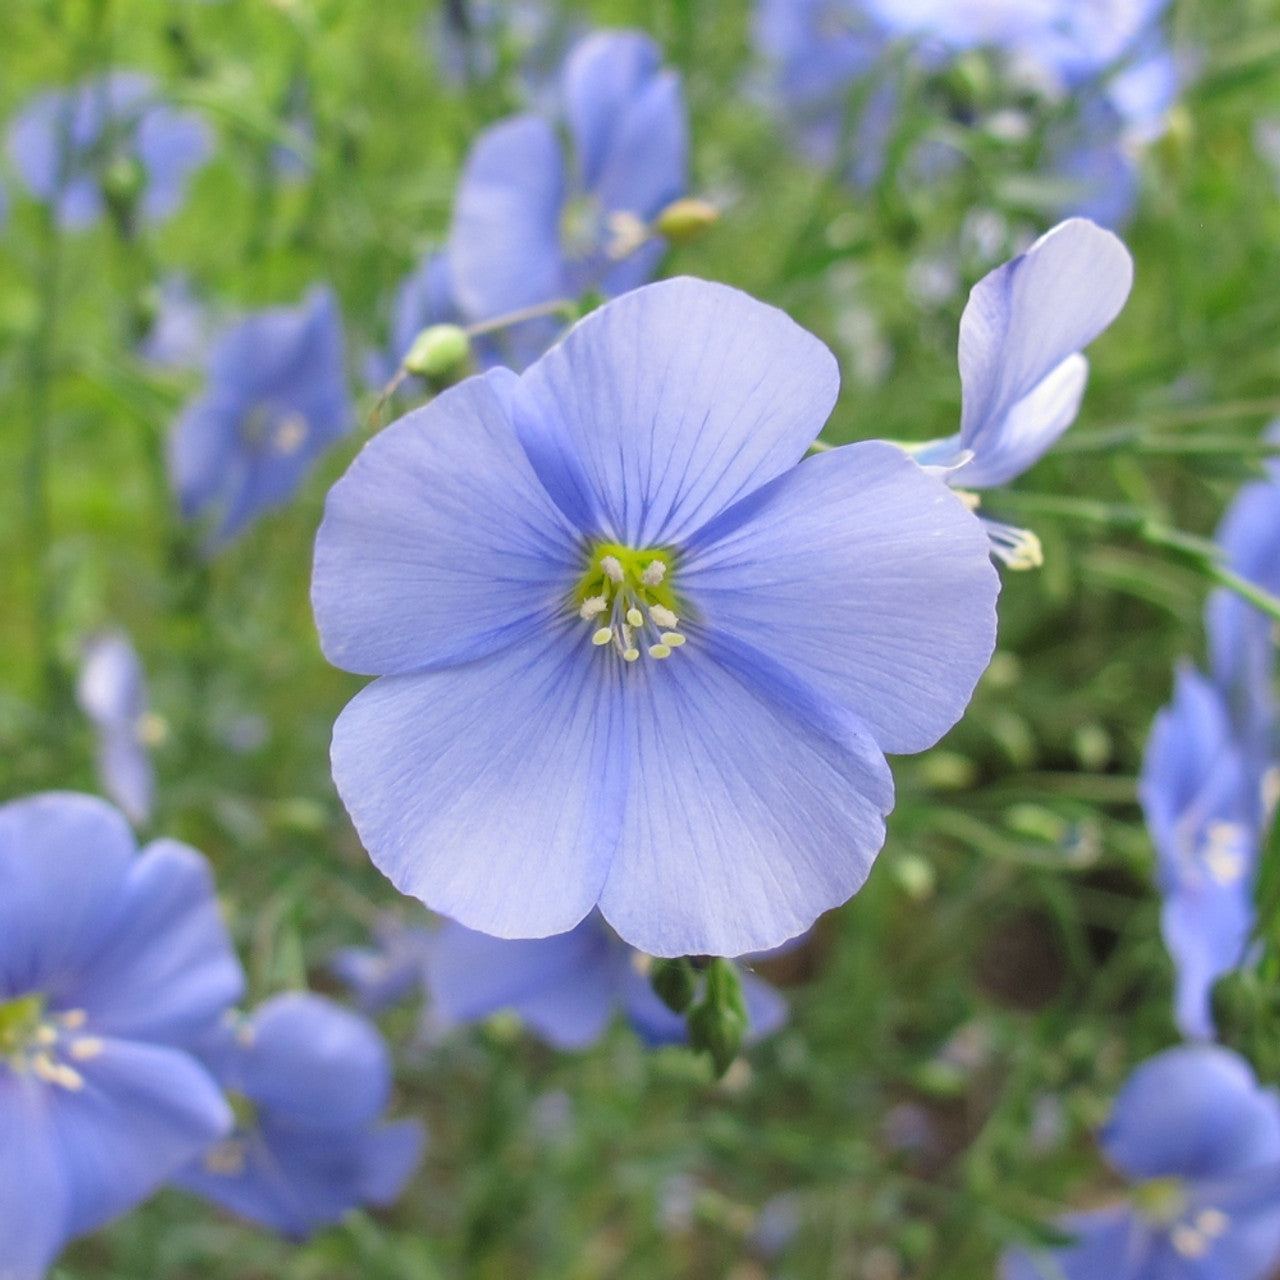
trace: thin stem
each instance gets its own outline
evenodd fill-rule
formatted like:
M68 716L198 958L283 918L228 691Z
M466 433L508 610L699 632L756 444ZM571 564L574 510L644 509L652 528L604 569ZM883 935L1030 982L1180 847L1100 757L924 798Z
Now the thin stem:
M519 324L529 320L558 315L568 318L575 314L578 304L572 300L561 298L505 314L489 320L466 326L464 331L470 336L478 336Z

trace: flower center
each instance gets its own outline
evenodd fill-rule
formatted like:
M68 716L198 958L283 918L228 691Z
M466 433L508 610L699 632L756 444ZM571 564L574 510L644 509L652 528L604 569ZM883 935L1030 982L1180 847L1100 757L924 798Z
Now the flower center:
M590 636L593 645L614 650L627 662L637 661L643 648L651 658L665 659L687 639L678 629L677 601L672 582L672 554L661 548L638 550L614 543L599 543L591 550L587 567L573 595L572 604L580 618L592 625Z
M1146 1180L1134 1187L1132 1194L1133 1202L1139 1214L1155 1224L1168 1225L1176 1221L1186 1210L1188 1203L1186 1188L1182 1179L1175 1177L1163 1177Z
M0 1003L0 1066L6 1065L16 1074L32 1073L47 1083L74 1091L83 1088L85 1079L71 1062L86 1062L103 1051L103 1042L95 1037L77 1034L85 1023L84 1010L72 1010L47 1015L43 996L35 992Z
M309 429L305 416L296 411L281 414L270 404L260 403L253 406L241 421L239 432L241 441L248 450L260 454L269 452L282 456L289 456L297 452L306 441Z

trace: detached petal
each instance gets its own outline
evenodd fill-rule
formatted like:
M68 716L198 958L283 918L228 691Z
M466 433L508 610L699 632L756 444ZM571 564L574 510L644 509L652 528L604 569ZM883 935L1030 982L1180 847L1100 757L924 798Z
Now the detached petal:
M456 299L463 313L472 321L490 319L564 297L560 226L565 184L560 145L550 124L537 116L520 116L488 128L476 139L459 179L448 246Z
M875 441L850 445L808 459L697 533L674 578L702 627L750 645L865 722L884 752L915 752L930 746L959 719L995 647L997 575L989 560L986 532L954 494L893 446Z
M1111 323L1122 308L1131 287L1133 267L1129 253L1117 237L1083 218L1067 219L1035 242L1026 253L993 271L974 287L960 323L959 356L963 401L960 443L980 456L1000 441L1010 411L1028 396L1070 356L1080 351Z
M372 859L400 890L476 929L502 937L545 936L575 927L596 902L622 820L624 781L620 726L622 665L598 653L576 619L533 634L486 659L435 672L383 678L364 690L344 709L334 728L332 763L336 786Z
M508 371L469 380L400 420L371 440L330 492L316 544L312 599L324 654L337 666L365 674L395 674L475 659L504 646L564 608L581 570L578 536L547 496L518 442L504 400L514 378Z
M678 542L724 508L795 464L820 430L838 395L838 369L829 349L783 313L725 285L678 277L623 296L590 314L522 377L520 390L527 409L520 419L521 438L539 475L558 504L584 530L640 549Z
M1104 1151L1113 1165L1131 1179L1173 1176L1197 1180L1221 1179L1280 1162L1280 1101L1273 1090L1260 1088L1247 1062L1228 1049L1209 1045L1184 1045L1162 1052L1137 1067L1119 1094L1108 1122L1100 1136Z

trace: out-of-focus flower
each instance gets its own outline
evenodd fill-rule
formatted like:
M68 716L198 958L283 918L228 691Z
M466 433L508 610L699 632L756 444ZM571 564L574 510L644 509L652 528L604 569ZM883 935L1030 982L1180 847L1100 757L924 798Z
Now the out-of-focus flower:
M167 218L181 206L190 174L204 163L213 145L209 128L197 114L165 105L150 78L135 72L113 72L68 89L43 92L29 101L9 127L8 143L15 170L34 196L52 205L59 220L70 228L82 228L96 222L110 203L153 222Z
M334 728L334 779L367 849L397 887L472 928L506 938L568 932L598 906L619 935L649 955L739 955L776 946L860 887L881 844L893 781L883 754L927 748L959 717L993 649L997 585L982 527L947 489L892 446L868 441L801 460L837 398L838 370L827 348L780 312L728 287L680 278L630 292L588 316L522 377L500 369L459 385L375 436L330 493L316 548L312 598L325 655L344 669L383 676L349 703Z
M189 1051L215 1025L242 990L241 974L219 915L208 866L196 851L170 840L153 841L140 855L126 820L106 802L89 796L53 792L0 806L0 1273L8 1280L39 1280L67 1239L95 1229L142 1201L178 1168L231 1128L232 1115L212 1078Z
M163 737L164 723L150 713L144 673L137 654L128 638L121 633L108 633L93 638L86 644L77 689L77 701L97 731L97 764L103 788L135 825L143 825L150 819L156 778L148 750Z
M1254 919L1253 892L1260 835L1261 797L1235 738L1227 710L1215 685L1187 666L1178 672L1173 702L1156 717L1146 750L1139 793L1157 855L1157 881L1163 897L1162 930L1177 970L1176 1021L1184 1036L1210 1038L1214 1035L1211 998L1214 981L1241 963Z
M384 1122L381 1118L389 1102L392 1076L388 1050L372 1023L321 997L306 993L284 993L265 1002L249 1018L227 1025L206 1048L207 1061L239 1107L242 1118L233 1132L180 1172L176 1182L237 1213L290 1236L302 1238L360 1205L387 1205L394 1201L420 1160L423 1138L421 1126L413 1121Z
M1110 1164L1133 1184L1127 1203L1064 1217L1055 1224L1077 1241L1062 1248L1035 1252L1013 1249L1002 1259L1001 1280L1264 1280L1280 1260L1280 1101L1273 1090L1259 1087L1246 1061L1217 1046L1199 1045L1173 1048L1139 1065L1122 1090L1099 1139Z
M448 246L454 304L467 324L483 322L593 291L615 297L651 277L665 246L651 231L652 222L667 204L685 193L687 182L687 126L679 78L661 67L661 51L650 38L633 32L600 32L579 42L566 60L561 79L563 110L574 153L567 164L553 121L538 114L519 115L492 126L477 138L460 176ZM500 337L507 362L520 368L547 346L557 327L545 320L511 328Z
M149 298L150 323L137 349L140 356L151 364L164 368L195 369L203 367L214 338L214 320L210 310L194 295L189 281L180 276L169 276L160 282Z
M221 336L210 354L206 390L184 410L169 441L168 459L170 479L185 518L215 517L212 545L220 546L242 531L257 515L290 499L318 457L353 425L353 414L344 371L341 319L331 290L315 287L298 308L272 308L252 315Z
M352 946L341 948L331 957L329 967L334 974L350 988L361 1008L370 1013L377 1013L396 1004L423 985L425 961L433 936L428 928L408 925L397 916L388 915L380 918L374 925L373 945L368 947Z
M446 1025L473 1022L505 1009L515 1013L542 1038L559 1049L581 1049L598 1039L617 1012L650 1045L683 1043L687 1037L685 1019L668 1008L651 988L642 954L621 942L595 912L570 932L539 939L498 939L449 921L432 936L426 954L425 973L435 1015ZM747 972L743 974L742 987L749 1020L748 1038L757 1039L775 1032L787 1019L786 1002L771 986Z
M1037 462L1076 417L1087 379L1088 363L1080 351L1113 321L1127 298L1132 282L1132 259L1119 238L1085 219L1068 219L1041 237L1023 254L986 275L972 290L960 324L959 359L962 393L961 429L955 436L910 448L919 464L940 470L949 485L968 490L1000 486ZM1030 534L989 523L994 553L1014 564Z

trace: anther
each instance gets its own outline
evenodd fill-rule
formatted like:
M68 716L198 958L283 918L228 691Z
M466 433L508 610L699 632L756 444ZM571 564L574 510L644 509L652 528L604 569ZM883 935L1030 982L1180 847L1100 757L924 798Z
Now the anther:
M36 1075L47 1082L74 1091L84 1088L83 1076L66 1064L54 1062L46 1053L38 1053L31 1058L31 1066Z
M644 620L641 611L633 605L627 611L625 616L628 623L633 627L639 627L643 625Z
M652 560L641 573L641 581L643 585L653 587L661 584L665 576L666 570L666 564L659 560Z
M1208 1250L1209 1241L1204 1235L1185 1223L1180 1223L1172 1230L1170 1238L1175 1250L1184 1257L1193 1259L1203 1257Z
M639 650L633 647L630 647L623 650L622 655L623 659L628 662L634 662L640 657Z
M670 647L663 643L658 643L648 647L648 653L650 657L657 659L663 659L669 657L672 651Z
M677 615L669 609L659 604L650 605L649 613L655 624L662 628L672 629L678 625Z
M104 1042L98 1037L81 1037L70 1044L69 1048L70 1056L77 1061L85 1061L93 1058L101 1054L104 1048Z
M624 572L621 564L617 557L611 555L603 556L600 562L600 567L602 571L609 580L616 584L622 583L624 579Z
M613 628L606 626L598 629L592 635L592 645L601 646L609 644L613 638Z
M660 636L661 643L671 648L676 648L685 644L687 638L682 633L671 631L663 631Z
M1223 1234L1229 1224L1229 1216L1219 1209L1212 1207L1204 1208L1195 1218L1195 1228L1207 1237L1215 1238Z
M598 616L606 610L608 606L607 598L602 595L587 598L580 607L579 616L584 619L588 620Z
M72 1009L55 1016L64 1027L71 1029L77 1029L85 1024L87 1016L86 1011L82 1009Z

